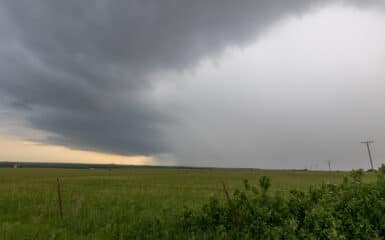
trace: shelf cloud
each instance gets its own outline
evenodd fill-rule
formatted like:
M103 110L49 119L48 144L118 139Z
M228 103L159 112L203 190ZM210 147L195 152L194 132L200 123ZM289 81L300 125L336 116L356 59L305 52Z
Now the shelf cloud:
M384 5L381 1L331 1L243 0L235 1L225 0L198 1L148 0L111 1L99 0L70 1L48 0L0 0L0 94L6 98L7 111L20 112L27 127L45 132L47 136L39 140L46 143L61 145L76 149L83 149L125 155L174 155L179 158L194 159L194 153L182 150L188 148L197 152L204 151L199 144L192 146L193 142L186 140L185 146L179 135L183 135L184 123L179 109L185 107L178 99L158 99L154 94L161 84L165 86L183 81L186 72L196 71L204 60L221 59L229 48L246 48L265 36L271 27L292 17L298 17L334 4L364 8L383 9ZM181 164L196 165L189 160L178 160ZM208 140L207 145L213 144L213 138L201 137ZM221 87L219 83L208 91L214 91ZM167 72L171 72L174 77L167 77Z

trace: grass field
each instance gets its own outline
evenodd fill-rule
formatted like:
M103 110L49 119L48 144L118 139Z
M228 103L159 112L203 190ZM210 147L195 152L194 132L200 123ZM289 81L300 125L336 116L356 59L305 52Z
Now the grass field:
M224 198L221 186L222 180L226 183L230 191L243 186L243 179L248 179L252 184L256 184L259 177L264 175L272 177L272 191L286 192L292 189L305 189L312 185L327 183L341 183L344 176L349 173L343 172L285 171L259 170L209 169L186 169L150 168L82 170L70 169L32 169L22 168L18 169L2 168L0 172L0 239L119 239L120 233L125 231L134 232L133 227L137 224L145 224L155 218L166 222L176 217L186 207L197 208L211 196L215 195ZM64 216L63 220L60 219L57 202L56 177L60 177L61 181ZM374 179L374 175L365 174L365 182Z

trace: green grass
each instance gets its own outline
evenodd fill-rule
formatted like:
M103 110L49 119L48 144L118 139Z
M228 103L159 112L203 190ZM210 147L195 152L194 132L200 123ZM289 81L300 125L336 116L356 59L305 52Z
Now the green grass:
M62 169L10 169L2 168L0 172L0 239L122 239L135 237L135 226L139 224L143 225L157 218L164 223L175 221L175 217L179 215L184 207L198 208L212 196L224 197L221 185L222 180L226 183L230 192L236 188L242 188L243 179L248 179L251 183L256 184L259 177L265 175L271 177L272 181L271 191L277 191L285 193L292 189L304 190L310 186L323 183L341 183L344 176L349 173L343 172L283 171L261 170L193 169L139 168L119 170L84 170ZM60 219L57 203L56 177L60 177L62 182L62 194L64 214L64 220ZM370 181L375 178L374 174L367 173L364 181Z

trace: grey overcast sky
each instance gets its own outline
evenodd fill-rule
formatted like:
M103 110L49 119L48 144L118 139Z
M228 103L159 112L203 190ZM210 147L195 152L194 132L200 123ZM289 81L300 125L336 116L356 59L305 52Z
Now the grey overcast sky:
M62 146L69 149L123 156L145 156L153 158L152 164L171 164L193 166L326 169L329 159L337 169L368 168L367 154L360 141L368 139L376 140L373 148L376 167L385 161L385 1L331 0L237 0L180 1L166 0L66 0L0 0L0 140L11 138L47 146ZM22 151L15 146L13 151ZM0 155L0 161L7 157Z

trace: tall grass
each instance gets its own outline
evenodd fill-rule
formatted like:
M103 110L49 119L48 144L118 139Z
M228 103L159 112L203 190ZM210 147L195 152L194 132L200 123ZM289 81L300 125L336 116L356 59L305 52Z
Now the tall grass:
M185 208L198 209L212 197L226 201L221 182L225 181L230 194L235 189L243 187L242 179L256 179L264 175L269 176L273 181L270 191L288 195L290 189L305 190L311 185L324 183L340 183L348 173L335 172L275 171L251 170L202 169L145 169L107 170L41 169L0 169L0 239L122 239L133 239L137 237L146 238L160 233L159 229L174 229L175 219L179 219ZM57 192L56 177L61 176L62 207L64 211L63 220L58 217ZM364 181L375 181L375 174L364 174ZM170 238L172 234L162 231L162 238ZM147 229L139 226L147 226Z

